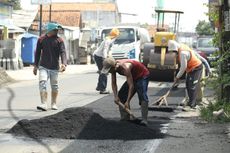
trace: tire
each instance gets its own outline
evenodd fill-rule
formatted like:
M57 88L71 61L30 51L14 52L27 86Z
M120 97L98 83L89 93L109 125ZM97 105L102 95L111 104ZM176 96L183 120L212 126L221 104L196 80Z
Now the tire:
M145 45L144 43L143 54L143 63L146 67L147 66L149 62L149 58L151 49L154 49L154 44L152 43L146 43Z
M169 82L173 82L174 80L175 74L175 70L163 70L153 69L149 69L150 73L150 80L153 81L158 81Z

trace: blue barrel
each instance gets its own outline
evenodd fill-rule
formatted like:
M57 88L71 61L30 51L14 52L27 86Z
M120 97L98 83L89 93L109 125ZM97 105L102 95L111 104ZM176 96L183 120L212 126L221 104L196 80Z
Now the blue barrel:
M35 59L34 56L36 48L38 37L38 36L31 34L27 33L22 36L21 45L21 55L23 63L28 64L33 64Z

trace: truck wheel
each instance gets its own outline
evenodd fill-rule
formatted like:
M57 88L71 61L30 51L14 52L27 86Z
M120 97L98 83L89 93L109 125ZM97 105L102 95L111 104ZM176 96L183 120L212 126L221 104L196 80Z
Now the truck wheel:
M146 67L148 65L149 61L149 57L151 49L154 49L154 44L152 43L146 43L145 45L144 43L143 54L143 63Z

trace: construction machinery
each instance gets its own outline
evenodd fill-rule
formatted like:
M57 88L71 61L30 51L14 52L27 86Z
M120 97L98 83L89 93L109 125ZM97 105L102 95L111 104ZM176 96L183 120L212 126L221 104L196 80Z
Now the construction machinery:
M168 40L175 40L179 27L180 14L184 14L183 13L182 11L169 10L157 9L155 11L157 15L157 27L156 32L154 38L154 42L150 43L145 43L143 50L143 64L148 68L150 72L150 76L151 80L158 81L173 81L177 72L179 67L177 59L176 53L172 52L168 52L167 46L168 42ZM167 24L166 25L164 21L167 13L168 16L170 14L175 17L172 25ZM168 21L173 19L171 18L166 20L168 20Z

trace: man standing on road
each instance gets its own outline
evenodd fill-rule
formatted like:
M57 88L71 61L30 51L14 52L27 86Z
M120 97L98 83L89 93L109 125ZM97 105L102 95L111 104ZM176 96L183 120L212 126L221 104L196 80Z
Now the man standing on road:
M99 76L97 85L96 90L101 92L99 93L102 94L110 94L108 93L110 92L106 91L107 83L107 75L106 75L102 73L101 72L103 65L103 60L108 57L108 53L113 44L113 43L117 37L118 37L120 33L118 29L117 28L113 28L110 33L108 37L105 38L105 40L103 40L99 47L94 51L93 56L94 54L94 59L98 68Z
M119 60L115 60L112 58L106 58L103 63L103 66L102 73L106 74L111 73L112 84L112 88L114 95L114 100L116 104L119 101L123 103L124 104L126 108L130 108L130 102L135 93L137 92L139 100L139 105L141 105L142 120L140 124L147 125L148 107L148 102L149 102L147 93L149 80L149 72L147 68L141 63L137 61L128 59ZM126 77L126 81L122 86L119 91L118 93L117 90L117 84L116 73L117 73ZM130 118L129 113L125 112L123 108L119 106L120 114L121 116L121 120L129 120Z
M201 79L201 76L203 67L202 62L203 62L208 71L209 74L210 72L210 68L207 61L197 53L191 49L187 46L179 43L173 40L169 40L168 43L168 51L176 51L178 54L178 60L180 64L180 68L179 71L176 76L176 83L181 78L185 71L187 75L186 78L186 87L188 95L188 108L185 110L193 110L196 106L196 99L198 92L198 85Z
M58 35L58 30L63 28L58 24L49 22L47 25L46 30L47 30L46 34L42 36L38 39L37 46L35 54L35 60L34 67L33 71L34 75L37 75L37 71L39 68L39 86L41 101L41 105L37 106L38 111L39 110L46 111L47 109L47 96L48 98L47 89L47 82L50 78L51 90L52 90L51 95L51 109L56 110L58 109L56 103L57 103L58 89L58 73L59 71L64 72L66 68L67 65L66 54L65 46L63 41ZM61 56L61 64L59 67L59 59Z

